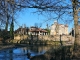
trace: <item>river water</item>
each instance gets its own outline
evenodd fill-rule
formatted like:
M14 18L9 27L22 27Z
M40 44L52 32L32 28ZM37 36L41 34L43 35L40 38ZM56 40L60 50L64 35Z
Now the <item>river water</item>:
M70 46L68 47L60 48L60 46L53 46L50 45L46 46L28 46L24 47L12 48L7 49L0 51L0 60L30 60L30 57L32 57L40 55L44 55L48 56L48 59L51 59L51 56L53 56L54 60L70 60L71 58L71 47Z

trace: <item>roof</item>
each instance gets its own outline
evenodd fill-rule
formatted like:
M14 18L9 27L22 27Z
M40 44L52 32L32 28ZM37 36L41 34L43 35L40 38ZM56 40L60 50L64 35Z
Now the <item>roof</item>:
M31 28L35 28L36 29L32 29L22 28L17 28L19 29L15 30L15 34L16 33L22 30L23 31L35 32L40 32L38 31L43 32L49 32L47 30L39 28L36 28L32 26Z
M39 28L35 29L30 30L30 32L40 32L38 31L43 32L48 32L46 30Z

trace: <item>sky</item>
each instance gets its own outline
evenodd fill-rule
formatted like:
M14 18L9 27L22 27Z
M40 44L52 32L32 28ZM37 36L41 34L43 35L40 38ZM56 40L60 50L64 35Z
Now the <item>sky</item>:
M50 27L54 22L56 20L52 19L48 21L46 20L48 19L46 14L46 16L36 13L33 13L37 10L33 9L26 9L22 10L22 11L17 13L16 22L14 28L15 31L17 29L21 26L27 25L25 26L28 27L35 26L36 22L38 24L42 24L41 28L47 28L46 24L47 26L47 23ZM72 28L72 25L68 25L69 27L69 32ZM62 24L66 24L64 22L61 21L58 23ZM66 15L66 17L67 17L67 16ZM65 19L66 19L66 18L65 17ZM45 21L46 21L46 22L45 23Z
M36 11L37 10L32 8L32 9L27 8L22 10L23 11L17 12L17 16L16 16L16 22L14 27L14 30L18 29L20 26L23 26L26 25L26 27L31 27L31 26L35 26L36 22L37 24L42 24L41 28L47 28L47 26L46 26L47 24L50 26L54 23L55 19L50 19L48 20L49 16L48 16L49 14L44 14L44 15L38 14L38 13L32 13ZM70 24L67 25L69 26L69 32L72 29L73 26L72 24L73 24L73 22L69 22ZM68 4L71 4L71 2L69 0L66 0L62 2L67 2ZM64 16L65 17L64 19L69 20L69 16L66 15ZM61 21L59 21L60 24L65 24L66 22L64 22L62 20ZM53 13L52 17L55 16ZM47 12L46 12L47 13ZM45 16L46 15L46 16ZM48 20L48 21L47 20Z
M46 28L47 23L50 27L53 22L52 21L46 21L47 20L47 17L45 17L45 16L37 13L34 13L35 12L35 9L24 9L24 10L22 10L22 11L17 13L18 16L16 17L16 21L17 23L15 23L15 27L14 28L15 28L15 30L20 27L19 26L23 26L25 23L26 27L35 26L36 23L39 25L39 24L42 24L41 28ZM46 22L45 22L46 21Z

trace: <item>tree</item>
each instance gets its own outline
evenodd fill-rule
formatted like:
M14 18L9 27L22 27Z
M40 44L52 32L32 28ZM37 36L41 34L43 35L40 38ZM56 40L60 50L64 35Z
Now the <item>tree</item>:
M0 23L3 23L0 25L4 25L5 27L5 31L8 31L8 26L10 26L10 35L13 36L14 27L14 23L15 19L14 21L16 13L16 12L21 10L23 8L21 6L23 2L24 5L23 1L23 0L0 0L0 15L1 19L0 17ZM27 1L25 0L24 0L24 2ZM18 4L19 4L19 5L18 6ZM12 38L12 37L11 36L11 38Z
M45 0L47 1L43 0L2 0L0 1L1 5L0 3L0 11L1 9L0 14L2 17L0 18L2 18L4 14L8 21L9 18L10 20L9 15L11 18L12 14L11 16L10 14L12 9L14 8L15 11L22 10L20 9L27 8L33 8L37 9L39 13L40 13L44 12L42 13L47 12L45 13L51 12L49 13L54 14L54 16L52 16L58 20L64 20L65 22L65 20L64 16L70 15L68 17L68 20L70 16L73 16L75 29L75 43L78 44L80 44L76 42L78 42L78 28L77 30L78 26L78 18L77 13L78 15L78 11L77 11L80 6L79 2L80 4L80 0ZM3 21L7 20L6 19L3 18ZM6 14L4 12L5 10ZM14 7L12 7L13 5Z
M79 13L78 11L80 6L80 1L79 0L69 0L67 1L67 0L54 0L54 1L53 0L50 0L49 1L47 0L47 1L44 1L44 0L41 1L40 0L37 1L37 0L32 0L34 3L32 4L33 6L29 6L31 9L32 7L37 8L39 9L39 12L41 12L41 11L47 11L47 12L51 12L51 13L54 12L58 16L57 19L58 19L63 16L64 14L68 14L69 15L69 13L72 13L73 19L74 19L74 26L75 26L74 28L75 28L75 45L79 45L80 43L78 43L79 42L79 39L78 39L79 38L79 33L78 33L78 14ZM71 15L71 14L70 14ZM66 16L66 15L65 16ZM68 17L69 18L69 17Z
M10 27L10 38L13 39L14 39L14 26L13 17L12 20Z
M31 4L26 7L31 8L36 8L40 11L38 12L42 12L47 11L47 13L50 12L52 13L53 11L55 15L56 14L58 16L57 19L59 19L63 17L64 15L67 16L65 15L70 15L71 17L71 12L74 20L74 24L75 28L74 26L75 30L75 45L79 45L78 40L79 42L78 37L79 39L78 28L78 12L80 5L80 0L45 0L47 1L43 0L42 1L38 0L32 0L30 1L30 0L26 2L28 2ZM33 2L33 3L32 4L32 2ZM69 16L68 17L69 19Z
M75 34L75 39L74 48L78 46L79 44L80 46L80 43L78 43L79 41L79 36L78 23L78 11L80 4L79 6L80 1L76 0L72 0L73 12L74 22Z
M37 28L39 28L43 25L40 23L36 23L33 25Z

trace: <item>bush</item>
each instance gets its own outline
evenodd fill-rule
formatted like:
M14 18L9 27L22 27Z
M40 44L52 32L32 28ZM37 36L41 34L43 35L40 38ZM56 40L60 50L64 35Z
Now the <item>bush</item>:
M4 39L2 40L6 40L10 38L10 33L7 31L3 31L5 30L1 31L0 32L0 37Z

